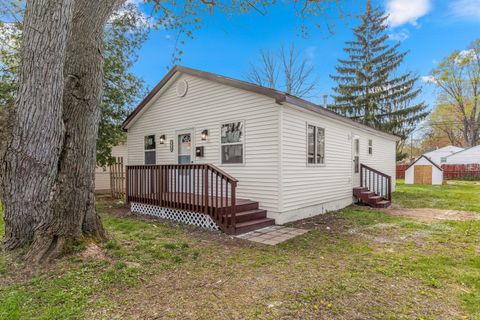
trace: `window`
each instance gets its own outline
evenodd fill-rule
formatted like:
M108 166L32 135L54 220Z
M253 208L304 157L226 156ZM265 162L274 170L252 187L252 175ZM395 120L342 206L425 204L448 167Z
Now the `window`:
M155 135L144 136L144 146L145 164L148 165L152 164L156 164L156 152L155 147L156 149L155 139Z
M371 155L373 154L373 142L370 138L368 141L368 154Z
M242 164L244 155L243 156L244 146L244 123L240 121L241 122L234 122L222 124L221 129L221 164Z
M446 163L447 161L446 157L441 157L440 159L441 163Z
M308 125L307 132L307 164L325 164L325 129L311 125Z
M358 137L354 139L354 150L355 152L353 161L354 163L354 173L359 173L360 171L360 163L359 159L360 145L360 141Z

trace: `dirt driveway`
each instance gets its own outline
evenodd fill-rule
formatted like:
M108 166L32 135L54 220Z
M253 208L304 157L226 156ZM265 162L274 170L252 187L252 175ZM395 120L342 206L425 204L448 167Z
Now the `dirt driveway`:
M393 216L399 216L406 217L425 222L433 222L441 220L452 220L457 221L476 220L480 219L480 213L476 212L463 211L457 210L442 209L428 208L405 208L398 206L392 205L391 207L381 210L386 213Z

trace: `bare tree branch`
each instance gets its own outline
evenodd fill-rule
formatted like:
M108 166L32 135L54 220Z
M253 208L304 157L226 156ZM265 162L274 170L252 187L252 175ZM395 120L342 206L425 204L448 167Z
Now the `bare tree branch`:
M295 48L293 43L287 48L282 45L278 50L277 55L267 50L262 50L259 55L258 63L251 63L250 69L246 75L246 79L251 82L260 85L280 90L292 95L305 98L311 95L315 90L318 82L315 77L314 67L307 58L301 57L300 53Z

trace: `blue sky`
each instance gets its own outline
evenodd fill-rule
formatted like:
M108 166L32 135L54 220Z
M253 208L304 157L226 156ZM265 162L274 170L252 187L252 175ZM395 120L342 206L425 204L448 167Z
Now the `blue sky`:
M334 68L337 63L337 59L345 56L342 50L345 42L352 39L351 27L358 25L358 20L354 16L341 19L331 19L335 25L333 34L329 35L325 28L317 28L315 24L325 24L322 18L310 19L305 23L309 30L307 38L300 34L301 21L296 17L292 9L278 6L268 8L265 16L254 11L249 14L227 18L220 14L205 17L206 24L202 29L195 32L194 39L187 39L186 44L181 47L184 53L179 64L244 80L251 63L255 61L260 50L265 49L275 51L282 44L288 45L294 43L302 55L306 57L315 68L319 86L310 100L320 102L323 94L332 94L332 87L336 84L328 77L335 72ZM390 33L393 38L401 41L401 49L409 51L402 68L416 73L421 76L426 76L442 58L457 49L463 50L475 39L480 37L480 0L373 0L374 4L382 6L391 15L390 24ZM139 52L139 60L134 67L134 73L143 78L151 89L163 77L170 63L175 41L175 32L163 30L157 30L151 32L148 40ZM429 85L421 83L424 88L422 98L431 108L435 101L435 90ZM350 4L346 10L356 16L364 9L366 0Z

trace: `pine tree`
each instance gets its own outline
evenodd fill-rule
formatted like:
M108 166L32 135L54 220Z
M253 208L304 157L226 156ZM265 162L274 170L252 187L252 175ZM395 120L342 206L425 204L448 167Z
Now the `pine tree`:
M362 123L399 136L405 140L415 128L416 124L427 116L426 106L423 102L417 103L415 101L421 91L416 86L419 77L409 72L399 76L399 67L408 52L398 52L400 42L392 46L387 43L389 37L386 32L388 27L387 23L388 15L378 7L372 7L371 1L368 0L365 13L360 16L362 23L357 27L353 29L355 40L346 42L346 46L344 50L349 56L348 60L338 59L339 64L336 68L338 75L331 76L337 83L334 97L336 105L330 106L333 110L358 121Z

